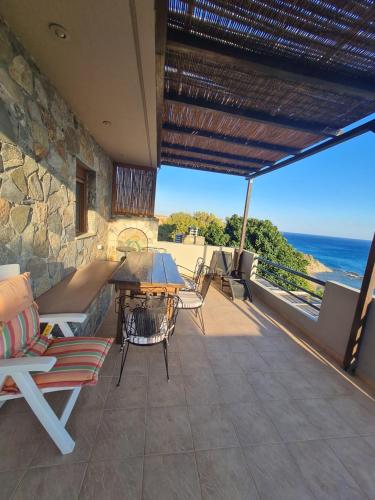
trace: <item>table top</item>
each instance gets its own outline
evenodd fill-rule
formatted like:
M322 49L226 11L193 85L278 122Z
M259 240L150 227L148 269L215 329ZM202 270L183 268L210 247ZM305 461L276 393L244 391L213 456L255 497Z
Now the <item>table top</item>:
M179 288L186 286L179 273L175 262L170 254L166 253L138 252L131 252L123 262L117 269L107 282L125 287L128 286L170 287Z

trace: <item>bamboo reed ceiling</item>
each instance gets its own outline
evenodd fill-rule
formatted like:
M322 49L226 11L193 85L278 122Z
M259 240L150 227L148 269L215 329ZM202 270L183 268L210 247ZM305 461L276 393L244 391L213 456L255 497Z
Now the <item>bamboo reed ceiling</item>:
M190 168L244 175L251 169L255 171L296 153L324 139L339 134L341 129L375 111L375 0L342 1L338 0L266 0L183 0L169 0L168 9L164 72L164 105L160 112L162 116L161 149L160 163Z

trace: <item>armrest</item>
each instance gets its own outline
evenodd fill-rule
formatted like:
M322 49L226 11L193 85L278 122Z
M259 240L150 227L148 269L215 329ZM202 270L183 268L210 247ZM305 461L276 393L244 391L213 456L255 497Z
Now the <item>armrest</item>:
M72 323L83 323L87 319L88 315L81 313L59 313L55 314L40 314L40 322L45 323L56 323L54 324L71 322Z
M56 362L56 357L46 356L40 356L36 357L25 357L5 359L0 360L0 374L10 375L17 372L25 372L40 371L47 372L53 367Z

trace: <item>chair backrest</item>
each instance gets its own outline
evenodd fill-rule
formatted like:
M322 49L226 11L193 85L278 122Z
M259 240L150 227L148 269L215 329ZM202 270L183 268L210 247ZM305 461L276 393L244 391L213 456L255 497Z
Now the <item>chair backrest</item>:
M147 338L156 337L167 332L172 335L175 325L178 311L177 304L180 299L176 295L162 294L156 296L143 294L130 297L122 306L120 302L122 320L127 337L140 337Z
M205 260L201 257L199 257L196 262L196 264L194 270L193 279L195 283L199 285L201 279L204 271L207 266L205 266L204 261Z
M210 272L208 272L203 278L202 284L201 288L200 293L203 299L204 300L206 296L214 276L215 275Z
M132 248L136 250L136 251L140 251L144 250L148 248L148 239L146 234L141 230L137 228L130 227L125 229L118 234L117 245L117 249L120 251L121 248L127 248L131 249Z
M8 264L4 265L0 265L0 281L3 280L16 276L20 274L20 265L18 264Z

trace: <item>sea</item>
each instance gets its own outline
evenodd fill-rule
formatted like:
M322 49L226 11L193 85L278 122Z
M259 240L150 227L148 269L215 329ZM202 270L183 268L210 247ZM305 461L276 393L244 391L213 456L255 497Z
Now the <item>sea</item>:
M333 272L327 272L317 273L316 276L324 280L330 280L337 281L356 288L360 288L369 252L371 241L314 235L284 232L283 234L290 244L303 253L309 254L330 268Z

